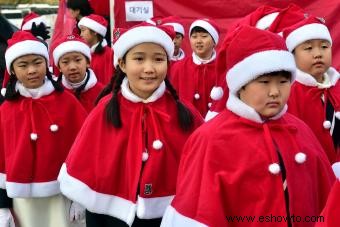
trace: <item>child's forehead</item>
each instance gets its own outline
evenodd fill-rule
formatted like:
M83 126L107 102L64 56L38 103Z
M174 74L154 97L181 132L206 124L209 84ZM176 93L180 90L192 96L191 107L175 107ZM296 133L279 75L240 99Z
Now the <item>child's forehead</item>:
M29 61L33 61L37 60L44 59L44 56L43 56L36 54L26 54L28 55L23 55L15 59L15 62Z
M311 39L307 40L301 43L302 44L312 44L325 43L330 44L330 42L328 40L324 39Z
M72 51L68 52L62 55L61 58L62 59L66 58L79 57L86 57L83 53L76 51Z

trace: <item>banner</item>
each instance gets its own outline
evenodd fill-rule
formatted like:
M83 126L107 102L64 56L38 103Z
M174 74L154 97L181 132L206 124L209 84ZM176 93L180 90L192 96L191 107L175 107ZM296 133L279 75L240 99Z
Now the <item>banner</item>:
M330 0L326 1L322 0L265 0L261 1L251 0L227 0L206 0L202 1L192 0L153 0L152 3L153 17L164 17L172 15L181 17L186 31L186 35L183 44L183 48L188 55L191 52L188 40L188 32L190 24L197 18L210 18L215 20L219 26L221 32L220 39L222 41L229 26L237 20L245 16L253 11L260 6L264 5L268 5L279 8L285 8L291 3L295 3L305 10L306 12L325 19L332 36L333 42L333 66L340 70L340 40L340 22L339 17L340 7L339 0ZM128 2L129 7L136 2L144 2L142 1L138 1L114 0L114 13L115 27L131 27L139 22L133 21L127 21L126 6ZM137 9L137 7L135 13L139 13L144 16L143 8Z

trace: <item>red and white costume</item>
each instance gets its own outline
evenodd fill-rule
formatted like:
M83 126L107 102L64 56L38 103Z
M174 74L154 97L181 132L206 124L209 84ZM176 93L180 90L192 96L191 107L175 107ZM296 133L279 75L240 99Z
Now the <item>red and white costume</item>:
M136 215L141 219L161 218L165 210L170 203L175 193L178 166L182 148L191 131L186 132L181 129L178 122L176 104L170 93L166 91L164 82L147 100L143 100L132 93L129 88L126 77L121 86L121 91L118 96L122 128L116 128L109 124L105 117L105 107L111 96L106 96L90 114L79 134L61 171L59 177L62 192L71 199L80 203L90 211L95 213L106 214L117 218L131 225ZM203 122L198 112L191 108L194 115L194 129Z
M104 51L100 53L95 53L94 50L96 46L96 45L91 47L91 58L92 56L90 67L95 73L99 82L105 85L110 82L111 77L114 75L113 56L113 50L108 46L107 45L106 40L105 43L102 43Z

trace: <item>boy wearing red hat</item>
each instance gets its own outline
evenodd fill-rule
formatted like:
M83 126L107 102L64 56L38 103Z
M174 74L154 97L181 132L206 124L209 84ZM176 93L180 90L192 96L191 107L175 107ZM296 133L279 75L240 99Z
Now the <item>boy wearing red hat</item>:
M288 48L294 55L297 67L297 82L292 86L292 90L289 102L289 112L303 120L313 131L323 147L331 163L339 161L340 155L339 149L340 145L340 85L339 81L340 75L331 65L332 61L332 39L323 19L311 16L282 31Z
M314 223L300 223L294 222L293 216L303 217L318 215L326 202L327 196L334 179L330 165L319 143L312 132L302 121L290 114L286 113L288 100L291 84L295 78L295 64L293 55L288 51L282 38L276 34L248 26L239 29L232 40L227 50L228 54L226 59L228 63L227 73L226 77L229 89L229 97L227 103L227 109L195 131L185 144L179 170L176 196L167 210L163 218L162 227L172 227L179 226L194 227L249 226L295 226L314 226ZM235 217L253 217L255 222L249 220L239 221L230 219ZM274 221L280 218L287 218L287 221Z
M111 78L114 73L113 58L113 51L107 44L105 38L107 31L107 22L105 18L99 15L93 14L81 18L77 26L80 28L80 35L91 48L91 67L97 76L99 82L103 84L108 84Z
M186 100L194 105L198 109L202 116L205 116L211 104L210 92L218 80L215 74L216 53L215 48L219 40L219 29L214 21L207 19L198 19L191 24L189 33L190 35L190 43L193 51L192 55L173 65L170 74L171 81L178 92L181 99Z

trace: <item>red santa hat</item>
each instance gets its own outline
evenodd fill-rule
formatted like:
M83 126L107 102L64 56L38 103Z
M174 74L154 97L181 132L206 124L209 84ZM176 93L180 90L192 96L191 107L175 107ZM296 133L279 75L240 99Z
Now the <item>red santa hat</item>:
M329 31L325 23L324 19L312 16L311 16L295 24L290 27L286 28L283 32L283 37L285 38L287 47L288 47L289 51L293 51L298 45L308 40L317 39L327 40L328 41L332 44L332 39Z
M103 37L105 37L107 30L108 23L106 19L100 15L92 14L81 18L81 19L78 23L78 27L83 26L88 28L99 34Z
M219 29L216 23L213 21L209 19L203 18L205 19L199 19L193 22L190 27L189 32L190 35L191 33L193 28L196 27L200 27L204 29L210 34L214 41L217 46L219 39Z
M53 56L54 64L58 66L59 59L65 54L71 52L80 52L90 60L91 60L91 52L90 48L81 37L74 35L68 35L56 41L53 51Z
M10 75L10 69L11 65L16 58L17 60L17 58L25 55L34 54L43 56L46 60L48 66L48 61L49 57L47 48L44 43L43 43L29 32L25 31L18 31L13 34L12 38L7 41L8 45L8 46L5 53L6 67L7 70Z
M151 24L147 23L142 23L129 29L124 32L119 34L119 37L116 38L116 41L113 46L114 54L114 64L116 67L118 63L118 59L122 58L126 53L130 49L135 46L139 44L149 42L158 44L163 47L167 54L168 60L170 61L174 51L174 46L173 41L174 35L174 31L169 29L169 26L155 26ZM115 38L118 35L114 33Z
M41 16L33 12L27 14L23 19L21 26L21 30L31 30L33 23L35 23L37 25L41 24L39 23L47 24L44 18L44 17Z
M291 81L295 81L295 73L296 67L294 57L287 49L284 39L278 35L268 31L262 30L249 26L242 26L231 42L227 50L228 53L226 58L227 64L227 74L226 78L230 93L231 94L236 95L239 90L245 85L259 76L267 73L279 71L286 71L291 72L292 76Z
M175 16L168 16L170 17L163 18L162 21L162 25L167 25L172 26L174 30L176 33L180 33L183 37L185 35L185 31L183 26L180 22L180 18L179 18Z

